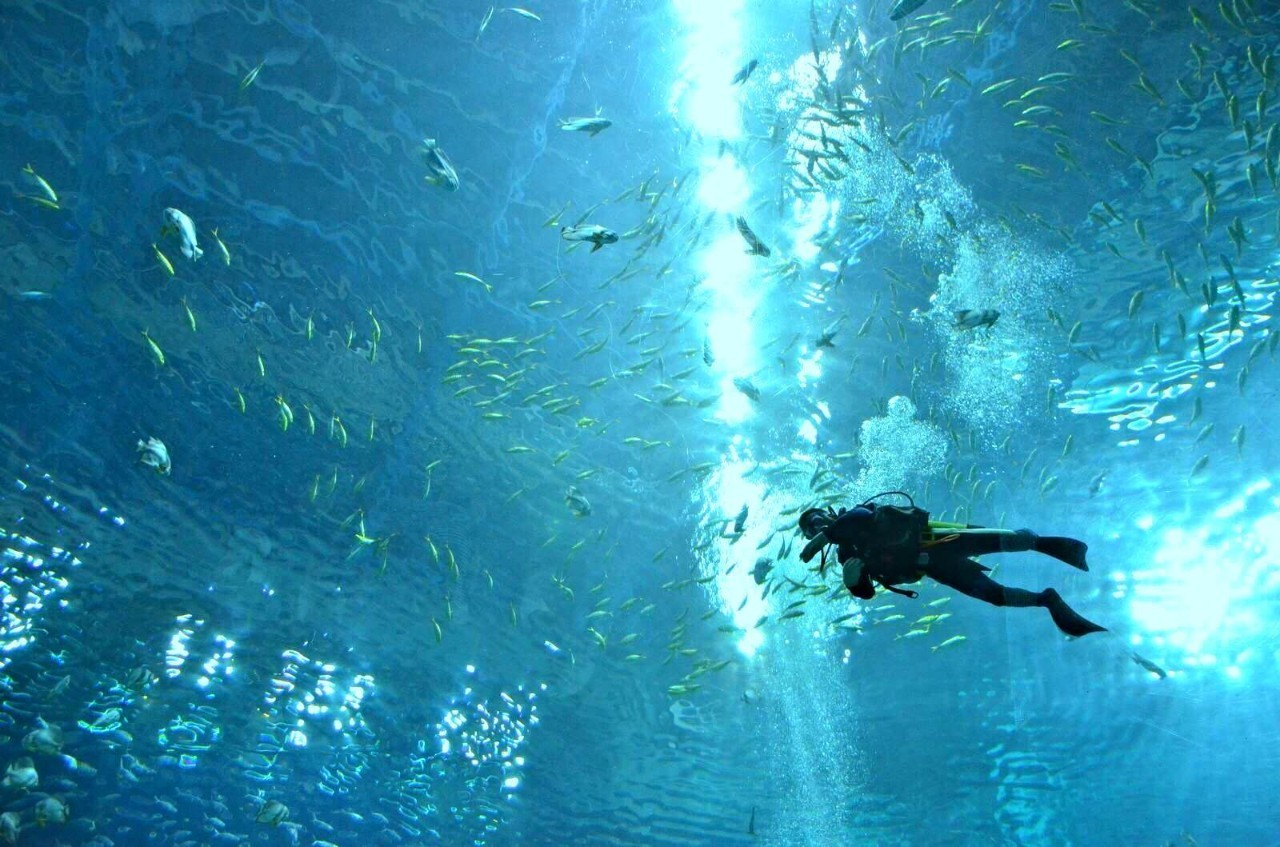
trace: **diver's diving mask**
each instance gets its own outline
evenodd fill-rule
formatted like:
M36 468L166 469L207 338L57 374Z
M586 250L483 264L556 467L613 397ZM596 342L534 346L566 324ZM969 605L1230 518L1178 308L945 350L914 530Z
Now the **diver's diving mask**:
M831 524L833 516L829 510L818 508L811 508L802 513L798 521L799 529L807 539L812 539L824 531Z

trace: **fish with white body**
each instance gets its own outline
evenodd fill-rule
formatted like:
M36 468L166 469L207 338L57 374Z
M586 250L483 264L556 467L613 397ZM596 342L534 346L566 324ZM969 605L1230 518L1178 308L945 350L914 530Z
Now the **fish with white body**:
M56 755L61 752L64 742L64 735L59 726L49 724L41 718L37 718L38 728L28 733L23 740L23 748L29 752L51 755Z
M970 330L984 327L989 328L995 324L1000 316L1000 312L993 309L966 309L954 311L955 327L962 330Z
M29 757L21 757L13 762L7 767L4 778L0 782L0 787L22 790L29 790L35 788L39 783L39 777L34 765L34 761Z
M255 822L274 826L278 826L289 818L289 808L283 803L274 799L267 799L261 806L255 817Z
M179 209L169 207L164 210L166 232L171 229L179 238L183 255L188 259L194 261L202 257L204 251L199 247L195 225L191 218Z
M167 448L161 440L149 436L145 441L141 440L137 441L137 449L140 455L139 460L143 464L156 469L157 473L164 475L169 475L171 471L171 461Z
M574 118L561 120L559 125L562 130L584 132L593 137L612 125L612 121L601 117L592 117L588 118Z
M34 809L34 817L37 824L42 827L48 824L65 824L69 820L70 814L69 808L66 803L57 797L49 796L38 802Z
M618 242L618 234L602 226L594 224L584 224L573 226L566 226L561 228L561 236L564 240L574 242L589 242L593 244L591 252L595 252L606 244L612 244Z

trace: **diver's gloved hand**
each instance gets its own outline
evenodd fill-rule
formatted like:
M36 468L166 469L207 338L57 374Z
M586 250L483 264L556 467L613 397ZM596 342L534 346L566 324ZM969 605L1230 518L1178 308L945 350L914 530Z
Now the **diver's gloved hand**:
M832 543L823 532L819 532L803 549L800 554L800 561L807 563L824 548Z
M863 566L863 562L859 559L855 557L851 557L842 563L842 579L846 587L851 591L857 586L861 579Z

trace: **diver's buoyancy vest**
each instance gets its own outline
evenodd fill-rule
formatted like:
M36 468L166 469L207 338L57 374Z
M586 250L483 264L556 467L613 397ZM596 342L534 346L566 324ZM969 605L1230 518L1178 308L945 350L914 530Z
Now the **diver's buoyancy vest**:
M874 532L866 553L871 575L884 585L917 582L923 574L920 564L923 537L928 531L929 512L916 507L901 507L882 504L874 509Z

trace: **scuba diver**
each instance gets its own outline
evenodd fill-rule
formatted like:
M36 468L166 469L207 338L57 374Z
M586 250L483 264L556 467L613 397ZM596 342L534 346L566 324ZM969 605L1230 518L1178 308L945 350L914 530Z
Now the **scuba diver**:
M799 556L806 563L822 551L821 574L827 566L826 547L835 545L844 583L852 595L865 600L874 597L873 579L886 589L913 598L918 594L898 587L928 577L959 592L997 606L1047 608L1056 626L1072 638L1107 630L1074 612L1053 588L1037 592L1003 586L986 575L991 570L969 557L991 553L1035 550L1087 572L1086 543L1071 538L1040 536L1028 529L1003 530L929 520L928 512L917 507L905 492L885 492L905 496L911 505L907 508L873 502L886 494L877 495L850 510L811 508L800 514L799 529L810 540Z

